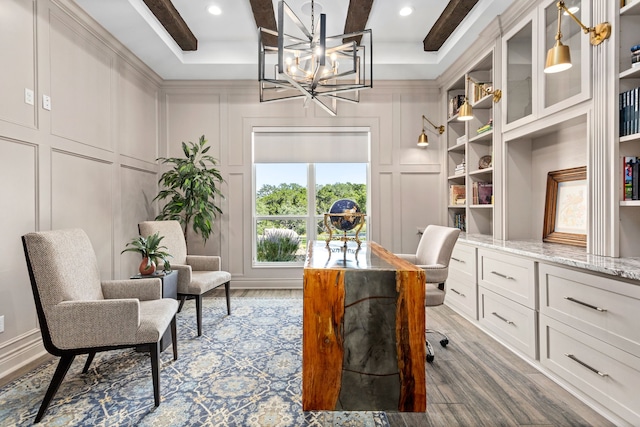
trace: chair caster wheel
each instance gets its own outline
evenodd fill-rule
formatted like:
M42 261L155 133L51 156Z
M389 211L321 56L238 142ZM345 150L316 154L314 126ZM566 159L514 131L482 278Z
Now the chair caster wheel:
M426 360L428 363L432 363L434 359L434 355L428 355L426 356Z
M440 343L442 347L446 347L448 345L449 341L449 340L445 338L440 341Z

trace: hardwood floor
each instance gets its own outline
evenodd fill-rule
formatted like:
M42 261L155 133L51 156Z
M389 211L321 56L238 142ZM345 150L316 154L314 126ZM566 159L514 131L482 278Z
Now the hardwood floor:
M613 426L610 422L597 413L452 310L446 306L427 308L428 327L445 331L451 342L446 348L440 346L437 339L432 340L436 354L434 362L427 365L427 413L386 413L392 427L461 426ZM302 297L302 290L234 290L231 297ZM207 295L223 296L220 291L216 290Z
M443 349L435 338L433 342L436 354L434 362L426 365L427 373L427 413L386 413L392 427L512 426L612 426L612 424L545 376L446 306L427 308L428 324L430 328L446 331L450 341L450 345ZM289 298L302 296L302 290L232 290L232 311L234 298L249 297ZM48 355L0 381L0 385L7 383L52 357ZM224 297L224 289L215 289L205 295L208 297Z

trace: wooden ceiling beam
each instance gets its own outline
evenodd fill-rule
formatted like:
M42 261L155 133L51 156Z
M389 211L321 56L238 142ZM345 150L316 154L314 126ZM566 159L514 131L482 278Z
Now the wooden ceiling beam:
M275 31L278 31L273 5L271 0L250 0L250 2L257 28L263 28ZM264 44L268 46L277 46L277 37L269 34L263 34L264 40Z
M348 11L343 34L347 34L365 30L374 0L350 0ZM355 41L359 44L362 36L345 39L342 41L345 42Z
M183 51L193 51L197 50L197 40L196 38L170 0L143 0L146 5L167 31Z
M479 0L450 0L448 4L423 41L424 51L437 51L444 43L476 4Z

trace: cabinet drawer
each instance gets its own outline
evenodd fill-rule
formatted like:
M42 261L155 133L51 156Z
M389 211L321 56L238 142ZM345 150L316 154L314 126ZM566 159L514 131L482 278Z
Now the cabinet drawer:
M482 326L493 333L498 337L511 346L532 359L536 359L536 312L529 308L519 304L493 292L480 288L479 317L479 321Z
M599 403L604 407L623 418L632 425L640 425L640 394L637 389L640 382L640 358L613 347L594 337L590 336L545 315L540 315L540 324L541 343L540 352L540 361L544 366L567 382Z
M531 309L536 309L536 296L537 292L536 285L535 262L531 260L510 255L501 252L479 249L478 252L479 262L478 277L479 285L519 303Z
M446 283L447 291L445 301L446 304L451 306L460 311L472 319L477 320L477 287L475 283L471 283L468 281L459 280L450 276L449 277Z
M449 265L449 278L453 277L461 281L467 281L474 284L477 284L476 275L476 249L475 247L457 243L454 247Z
M540 299L540 312L572 326L588 334L596 337L632 354L640 354L640 287L629 283L551 265L539 264Z

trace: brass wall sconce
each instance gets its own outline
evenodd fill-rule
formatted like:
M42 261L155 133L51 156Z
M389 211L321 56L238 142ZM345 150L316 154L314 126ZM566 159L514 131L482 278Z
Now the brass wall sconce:
M572 65L570 57L570 51L569 46L562 44L561 40L562 36L561 29L561 19L563 11L576 21L585 34L590 34L590 42L593 46L597 46L610 37L611 31L611 24L605 22L598 24L594 27L587 27L567 8L564 1L557 1L558 13L558 26L555 38L556 42L554 46L548 50L544 71L546 73L554 73L563 71L569 69Z
M473 119L473 110L468 100L468 83L469 81L473 82L476 86L480 88L483 97L489 95L493 95L492 99L495 104L501 100L502 92L500 89L488 89L483 85L478 82L467 76L465 83L465 96L464 101L459 110L458 116L458 120L466 121Z
M421 148L425 148L429 146L428 138L425 132L425 128L424 124L425 120L436 130L438 131L439 135L443 134L445 130L445 129L444 125L437 126L433 124L430 120L423 115L422 116L422 125L423 123L422 133L420 134L418 139L417 146Z

